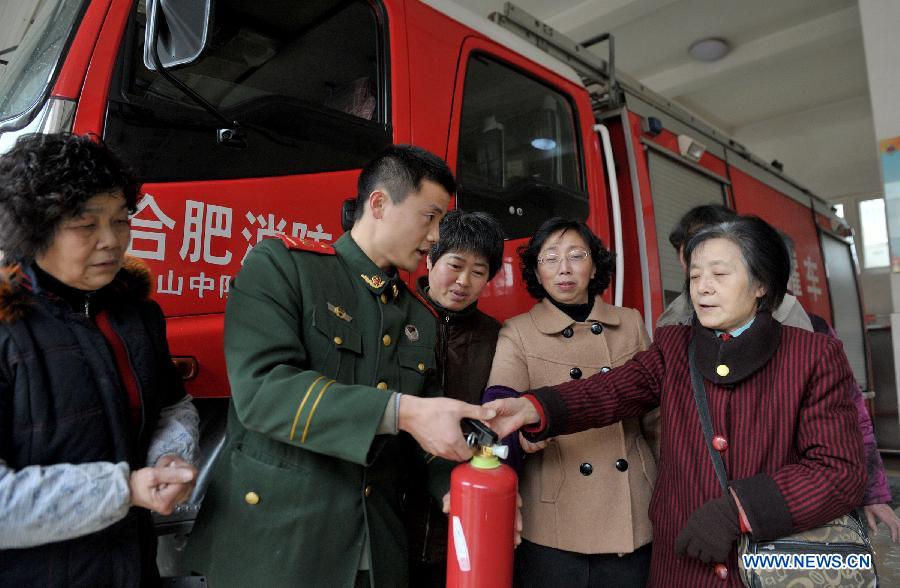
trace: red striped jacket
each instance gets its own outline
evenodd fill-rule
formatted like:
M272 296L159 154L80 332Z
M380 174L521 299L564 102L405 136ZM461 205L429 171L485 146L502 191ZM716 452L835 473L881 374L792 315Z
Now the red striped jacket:
M675 554L673 542L691 514L704 503L722 495L703 436L692 392L687 349L693 333L700 370L704 377L714 432L729 442L723 456L728 475L752 526L754 538L765 539L815 527L852 510L861 500L866 480L861 436L849 391L852 372L839 342L819 334L780 325L762 313L746 333L725 343L717 340L712 332L696 325L659 328L652 346L612 372L533 391L544 407L545 425L540 438L605 426L624 418L642 415L657 405L661 406L661 447L657 482L649 508L654 538L650 585L659 586L741 586L734 549L729 557L727 582L720 581L710 565ZM719 377L715 369L729 364L730 377Z

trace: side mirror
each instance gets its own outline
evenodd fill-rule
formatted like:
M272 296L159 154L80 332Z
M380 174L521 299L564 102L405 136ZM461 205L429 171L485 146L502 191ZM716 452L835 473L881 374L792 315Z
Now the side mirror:
M146 0L147 18L143 59L146 67L154 71L158 70L157 64L167 68L189 64L197 60L206 48L208 43L212 17L212 0ZM155 44L158 61L152 50Z

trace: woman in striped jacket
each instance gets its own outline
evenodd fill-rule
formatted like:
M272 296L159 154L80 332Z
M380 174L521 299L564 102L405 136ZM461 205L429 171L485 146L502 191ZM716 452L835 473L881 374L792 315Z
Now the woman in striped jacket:
M852 510L860 501L866 480L861 437L851 396L852 372L839 342L822 335L779 324L770 314L784 296L789 270L788 254L776 231L758 218L746 217L706 229L692 238L685 249L688 271L685 288L696 311L691 325L660 327L650 348L611 372L532 391L521 398L501 400L486 405L499 411L491 425L501 436L523 425L530 441L604 426L623 418L641 416L658 405L661 409L661 442L657 484L649 507L654 539L650 584L658 586L741 586L734 545L743 532L760 541L815 527ZM693 397L688 352L693 341L697 367L704 380L714 435L714 446L721 452L731 484L729 493L723 495L710 460Z

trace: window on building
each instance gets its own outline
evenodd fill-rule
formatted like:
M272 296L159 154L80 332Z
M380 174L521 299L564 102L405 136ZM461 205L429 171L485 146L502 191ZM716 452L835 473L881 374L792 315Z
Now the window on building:
M860 220L863 243L863 253L864 267L868 269L880 267L885 267L889 265L888 235L886 223L885 206L883 198L859 201Z
M530 236L543 221L554 216L584 221L588 213L588 200L583 188L580 154L576 133L575 111L568 97L556 90L508 66L481 54L474 54L469 60L465 79L460 128L458 160L458 204L461 209L490 212L499 220L508 239Z
M840 203L832 205L833 210L836 215L837 216L841 218L845 218L844 213L844 205Z

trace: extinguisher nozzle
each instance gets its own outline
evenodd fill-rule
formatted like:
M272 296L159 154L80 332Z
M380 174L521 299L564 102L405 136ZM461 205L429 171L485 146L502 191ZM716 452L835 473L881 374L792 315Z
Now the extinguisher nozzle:
M492 454L503 460L507 459L509 452L509 447L505 445L492 445L490 448Z

